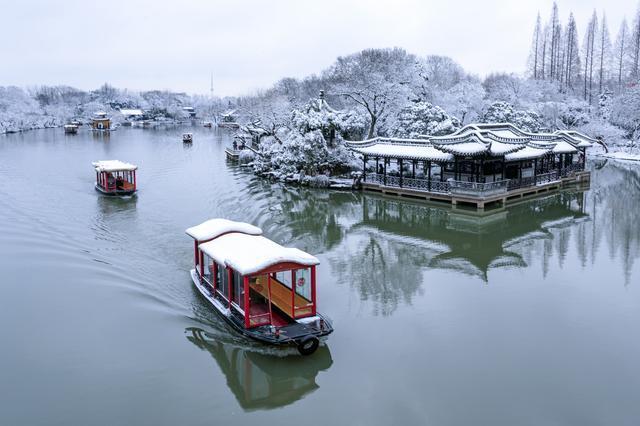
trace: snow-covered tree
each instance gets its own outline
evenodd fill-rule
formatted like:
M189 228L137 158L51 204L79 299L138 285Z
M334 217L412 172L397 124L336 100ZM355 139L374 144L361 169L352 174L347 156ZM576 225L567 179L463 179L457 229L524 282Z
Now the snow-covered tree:
M417 74L417 62L415 56L409 54L401 48L392 49L367 49L358 53L338 58L336 62L327 73L334 84L334 90L349 100L368 115L369 121L368 138L374 137L380 124L384 124L385 118L399 105L404 103L412 94L411 89L411 83Z
M423 135L429 135L436 136L448 134L453 132L461 127L460 121L455 117L448 115L442 108L423 101L416 101L410 103L400 110L398 114L392 130L392 134L397 137L403 137L416 138Z
M512 105L507 102L495 102L487 108L486 113L481 117L481 122L488 123L511 123L523 130L532 132L536 132L540 130L541 124L540 116L536 112L525 110L516 110Z
M616 39L614 48L615 68L615 77L617 81L618 90L621 90L623 81L628 74L629 64L629 30L626 19L623 19Z

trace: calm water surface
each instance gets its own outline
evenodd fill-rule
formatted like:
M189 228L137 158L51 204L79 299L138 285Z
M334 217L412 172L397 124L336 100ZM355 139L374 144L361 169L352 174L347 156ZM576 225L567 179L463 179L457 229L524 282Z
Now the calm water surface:
M125 425L307 424L550 425L636 425L640 423L640 167L619 163L593 163L590 191L568 191L481 217L445 208L358 193L300 189L269 183L225 162L224 147L231 140L226 132L195 127L193 147L181 144L182 128L163 130L121 129L106 137L84 133L66 137L59 128L0 137L0 425ZM318 293L320 309L334 320L335 332L317 353L307 358L247 341L222 324L192 286L188 271L192 261L192 242L183 229L219 216L255 223L273 240L318 254L321 261ZM91 160L119 159L139 164L139 195L129 199L108 199L94 192Z

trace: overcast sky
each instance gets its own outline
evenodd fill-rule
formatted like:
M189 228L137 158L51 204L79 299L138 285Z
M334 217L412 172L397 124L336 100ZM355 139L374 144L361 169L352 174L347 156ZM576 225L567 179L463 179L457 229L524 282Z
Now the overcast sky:
M303 77L330 66L336 57L371 47L401 47L417 55L437 54L450 56L468 71L482 76L493 71L523 72L537 11L547 20L553 1L515 0L457 0L333 1L163 0L148 1L126 0L89 1L83 0L3 0L0 9L0 85L64 84L84 89L93 89L105 82L135 90L164 89L204 94L209 92L211 72L216 95L245 94L270 85L284 76ZM623 16L631 20L637 5L637 1L607 0L559 0L558 4L563 25L572 10L576 16L581 42L588 19L594 9L606 12L613 42Z

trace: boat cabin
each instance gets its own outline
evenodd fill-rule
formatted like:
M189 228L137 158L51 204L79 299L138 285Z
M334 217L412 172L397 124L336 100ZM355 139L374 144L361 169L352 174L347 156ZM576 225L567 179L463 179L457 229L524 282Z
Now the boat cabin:
M191 133L184 133L182 137L183 143L192 143L193 141L193 134Z
M329 322L317 312L316 287L316 267L319 263L317 258L298 249L284 247L262 236L261 229L249 224L221 219L213 219L189 229L185 232L194 239L194 268L191 275L197 288L226 320L245 335L264 342L281 345L294 344L302 354L311 353L317 349L319 338L327 335L333 331Z
M95 187L97 191L107 195L131 195L135 193L137 189L136 174L137 166L132 164L123 162L118 160L105 160L92 163L96 172L96 182Z
M111 127L111 119L107 116L106 112L96 112L92 118L92 122L91 123L92 129L97 130L109 130Z
M78 125L74 124L65 124L64 127L64 132L67 134L77 134L78 130Z

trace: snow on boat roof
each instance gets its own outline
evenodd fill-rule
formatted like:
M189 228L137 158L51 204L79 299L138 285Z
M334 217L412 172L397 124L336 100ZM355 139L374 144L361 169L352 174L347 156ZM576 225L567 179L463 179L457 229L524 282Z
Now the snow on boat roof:
M127 171L132 171L137 169L137 166L133 164L123 162L119 160L100 160L102 161L93 162L92 164L97 172L104 172Z
M284 247L262 236L233 232L223 235L213 240L199 245L200 249L218 263L229 267L243 275L249 275L281 263L293 263L308 266L319 265L319 259L297 248L290 248Z
M369 146L360 147L352 145L352 149L357 152L370 156L401 158L408 158L420 160L447 161L453 160L453 155L449 153L443 152L431 145L425 144L420 145L416 144L384 143L375 143Z
M522 149L518 151L511 153L505 155L505 161L514 161L532 159L541 157L550 152L549 148L536 147L532 146L527 146Z
M220 218L216 218L204 222L196 226L188 228L185 232L199 242L211 240L225 234L233 232L254 235L261 235L263 230L253 225L241 222L232 221L227 219Z

